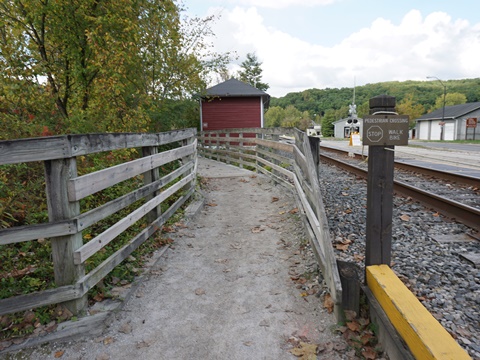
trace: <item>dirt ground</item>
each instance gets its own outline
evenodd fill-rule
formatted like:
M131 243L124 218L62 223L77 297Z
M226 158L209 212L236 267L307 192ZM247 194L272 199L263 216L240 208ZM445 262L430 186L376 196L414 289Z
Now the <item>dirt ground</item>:
M346 359L350 356L344 339L333 332L336 326L334 317L322 304L325 291L317 281L315 259L306 243L303 227L293 195L282 186L273 184L265 176L200 158L199 167L206 204L193 220L185 225L179 222L171 236L175 243L144 273L143 279L121 309L113 316L107 329L99 336L78 339L64 343L59 342L2 356L11 359L177 359L296 359L292 352L312 359L316 348L306 344L317 345L318 359Z

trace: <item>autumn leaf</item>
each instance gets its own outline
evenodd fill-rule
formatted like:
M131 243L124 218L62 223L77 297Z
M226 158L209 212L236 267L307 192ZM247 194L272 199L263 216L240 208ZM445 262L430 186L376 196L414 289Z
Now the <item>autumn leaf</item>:
M351 209L347 209L343 212L346 214L348 214L352 213L352 210Z
M251 231L253 233L259 233L264 230L261 226L256 226L252 228Z
M272 203L275 202L279 201L279 198L277 197L272 197L272 202L271 200Z
M107 337L103 340L103 344L106 345L108 345L114 342L114 339L111 337Z
M289 350L290 353L298 357L303 360L316 360L317 358L317 351L318 345L316 344L309 344L304 342L300 342L299 347L294 348Z
M362 335L360 339L361 339L362 344L365 345L369 343L372 338L373 340L374 336L371 334L366 333Z
M363 351L362 349L362 355L366 358L364 359L369 359L373 360L377 358L377 354L373 348L369 347L365 347Z
M348 250L349 245L348 244L342 245L344 244L338 244L334 246L337 248L335 249L342 251L344 251Z
M360 325L355 321L351 321L353 322L348 322L346 325L349 329L356 332L360 331Z
M363 261L365 257L365 256L357 254L353 254L355 255L353 256L355 261Z
M213 207L218 206L216 203L207 203L207 206Z
M331 313L332 313L334 309L334 304L333 299L332 299L330 294L326 294L324 298L324 306L330 314Z
M403 221L410 221L410 216L409 216L405 214L404 213L401 217L400 215L400 219Z
M298 208L295 208L289 211L290 214L294 214L298 212L299 211Z
M54 356L55 358L59 358L63 356L65 352L66 351L61 350L56 352L55 352Z
M103 293L99 293L93 297L93 301L94 299L96 302L100 302L103 301L104 297L104 294Z

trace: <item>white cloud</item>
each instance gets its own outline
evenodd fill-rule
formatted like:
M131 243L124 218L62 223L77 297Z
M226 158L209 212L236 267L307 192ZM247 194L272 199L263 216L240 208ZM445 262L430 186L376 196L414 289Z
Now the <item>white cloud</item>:
M221 52L236 50L240 57L235 69L244 60L248 52L255 52L262 64L263 80L270 85L269 93L274 96L282 96L289 92L312 88L339 87L352 86L355 77L358 84L397 80L425 80L427 75L437 76L444 79L479 77L478 54L480 54L480 23L474 26L463 20L453 21L447 13L435 12L423 17L418 10L410 10L397 25L387 19L378 18L368 26L350 35L334 46L327 47L307 42L267 25L255 7L244 8L236 7L232 10L223 10L222 18L213 29L217 37L215 44L216 50Z
M240 3L246 6L255 6L261 8L267 8L278 9L290 7L294 6L299 7L311 7L328 5L340 1L338 0L243 0L241 1L235 1L235 3L241 2Z

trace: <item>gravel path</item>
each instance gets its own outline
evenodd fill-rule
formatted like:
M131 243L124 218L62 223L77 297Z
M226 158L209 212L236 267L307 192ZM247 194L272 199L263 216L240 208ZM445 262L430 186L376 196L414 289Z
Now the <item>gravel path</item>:
M323 292L316 278L317 264L306 243L302 222L296 212L294 197L282 187L273 185L263 176L245 172L235 175L239 170L229 169L231 177L206 179L203 183L207 204L201 214L188 225L177 224L176 231L170 234L175 242L145 275L145 279L114 318L103 336L39 347L9 355L13 359L98 359L297 359L288 351L302 342L318 345L321 359L344 359L354 357L342 337L334 334L335 317L323 307L319 295ZM201 174L214 177L219 165L202 159L200 165Z
M474 359L480 359L480 269L476 269L471 263L460 256L459 254L480 253L480 242L467 237L465 233L472 232L466 226L446 220L434 211L425 208L409 199L395 197L394 203L392 249L393 269L424 305L457 340L460 345L465 348ZM357 263L363 275L365 246L366 198L366 181L333 166L321 164L320 178L325 207L336 251L337 258Z

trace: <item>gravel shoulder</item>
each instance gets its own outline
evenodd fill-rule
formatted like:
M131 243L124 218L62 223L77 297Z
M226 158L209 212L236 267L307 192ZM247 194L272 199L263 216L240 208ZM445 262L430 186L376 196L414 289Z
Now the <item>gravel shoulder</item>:
M144 279L114 318L101 336L54 344L21 351L10 355L12 359L53 359L59 354L61 359L274 359L297 359L288 351L301 342L319 344L320 358L339 359L347 358L348 350L344 339L334 333L335 317L322 306L321 294L323 290L316 277L317 266L312 252L307 245L302 223L296 211L295 197L284 188L270 183L266 177L243 170L200 158L199 168L207 204L187 226L179 223L171 234L174 243L144 275Z

